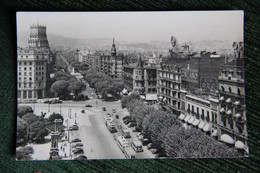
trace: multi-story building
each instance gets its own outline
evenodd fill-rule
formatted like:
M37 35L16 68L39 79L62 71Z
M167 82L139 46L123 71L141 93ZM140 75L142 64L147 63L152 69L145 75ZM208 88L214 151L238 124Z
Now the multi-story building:
M181 110L180 108L181 113L179 117L179 119L184 121L186 127L188 125L192 125L196 127L217 138L218 134L217 126L218 118L218 104L219 102L217 97L215 96L195 95L191 94L186 91L181 89L180 91L181 95Z
M160 100L161 104L168 106L164 108L170 107L177 116L180 112L181 104L180 96L181 82L181 68L179 65L171 64L166 63L162 62L160 67L157 71L157 75L158 93L158 97Z
M48 69L52 64L53 60L52 58L52 54L50 50L46 32L46 27L41 25L30 25L30 33L28 41L28 48L17 48L17 63L18 63L17 67L18 79L17 83L18 97L18 102L34 102L38 99L44 98L46 94L46 84Z
M46 87L46 72L47 60L46 56L48 56L48 52L43 52L46 50L34 49L26 49L18 48L17 52L18 58L17 64L18 76L18 80L17 84L18 90L18 102L34 102L38 99L44 98L45 97Z
M36 26L35 24L30 26L30 35L28 41L29 48L45 48L49 49L49 45L46 32L46 26L44 26L37 24Z
M223 141L230 145L235 146L235 148L248 152L248 147L247 138L248 136L246 126L246 111L245 98L244 75L244 66L243 51L241 54L242 49L236 52L238 50L238 46L234 42L233 46L235 50L235 58L233 61L229 62L222 66L220 71L218 81L219 79L219 90L220 94L219 103L219 108L220 118L218 123L219 125L219 140ZM240 47L242 44L240 42Z
M114 79L120 79L122 78L123 64L123 55L117 55L117 53L115 43L113 38L113 42L111 50L111 55L104 55L106 54L101 55L100 60L100 70L105 73L112 77Z
M129 91L137 92L138 93L147 101L148 101L152 102L157 101L157 71L156 67L146 66L143 65L143 62L140 55L138 62L136 63L138 64L124 65L123 68L123 79L124 83Z
M91 52L87 50L87 51L80 50L78 53L78 62L80 62L86 64L90 66L92 65Z

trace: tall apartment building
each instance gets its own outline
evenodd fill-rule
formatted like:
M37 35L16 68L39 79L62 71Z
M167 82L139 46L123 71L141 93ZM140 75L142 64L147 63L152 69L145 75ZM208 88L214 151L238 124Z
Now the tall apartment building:
M45 97L46 89L46 72L47 60L45 56L45 55L49 53L44 51L46 50L29 49L28 48L22 49L22 48L18 48L17 53L18 57L17 61L18 83L17 81L18 93L18 102L34 102L38 99L44 98Z
M46 86L47 70L48 66L52 61L52 54L50 50L49 45L47 38L46 31L46 27L41 25L30 25L30 33L28 41L28 48L17 48L17 75L18 77L17 82L18 98L18 102L34 102L38 99L44 98L46 94Z
M143 65L143 62L140 55L137 64L125 65L124 64L123 71L123 80L126 87L129 91L137 92L138 93L147 101L157 101L157 71L156 67L146 66Z
M180 94L181 84L181 67L178 65L174 64L170 64L162 62L160 67L157 71L157 75L158 93L158 98L160 99L160 103L165 106L171 108L175 114L179 115L181 106Z
M238 44L234 43L233 46L235 50L235 58L234 60L223 65L220 71L218 81L219 79L219 90L220 94L219 103L220 111L219 109L220 116L219 123L218 121L220 134L219 136L219 140L223 141L232 146L240 150L246 151L248 154L248 145L247 138L248 136L246 126L246 109L245 98L244 75L244 67L243 50L241 42L238 48Z
M120 78L119 79L123 78L122 77L123 65L123 55L117 55L117 53L114 39L113 38L113 42L111 50L111 54L109 55L104 55L106 54L101 55L100 60L100 70L105 73L106 73L114 79Z

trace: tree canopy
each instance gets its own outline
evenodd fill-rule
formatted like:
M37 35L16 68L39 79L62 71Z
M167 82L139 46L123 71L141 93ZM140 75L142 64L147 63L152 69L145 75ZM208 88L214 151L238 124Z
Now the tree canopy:
M17 115L21 118L26 114L29 113L33 113L32 107L28 106L19 106L17 111Z

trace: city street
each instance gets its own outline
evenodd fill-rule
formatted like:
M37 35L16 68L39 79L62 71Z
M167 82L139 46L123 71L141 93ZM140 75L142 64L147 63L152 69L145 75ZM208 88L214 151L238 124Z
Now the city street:
M104 116L108 113L112 113L112 109L115 109L120 118L115 122L122 125L123 129L129 129L129 128L122 123L122 119L125 115L129 115L127 109L121 109L121 105L120 101L108 102L103 101L100 99L96 99L95 95L91 99L86 101L65 101L61 104L46 104L42 103L28 104L26 105L32 106L36 115L41 115L41 112L46 113L46 118L54 112L59 113L64 117L64 126L70 126L77 123L79 127L79 130L69 131L69 136L68 134L69 142L75 138L80 138L83 144L84 154L90 159L122 159L126 157L124 155L117 145L113 137L116 134L121 134L121 130L117 129L117 133L110 133L104 123ZM66 154L67 159L72 159L76 157L70 154L73 149L67 141L59 143L60 154L63 158ZM50 142L46 144L33 144L35 151L35 155L39 156L39 152L43 151L48 153L41 155L43 155L40 159L48 159L49 157ZM143 146L144 152L136 153L136 158L154 158L153 154L144 147ZM132 138L126 140L130 142L134 140L138 140L136 136L137 132L133 132L130 128ZM90 88L87 88L87 93L92 93L94 89ZM92 105L94 107L85 107L86 104ZM101 110L104 107L106 107L106 111ZM80 112L85 109L85 114ZM75 143L71 143L72 146ZM42 147L45 150L41 150ZM62 149L60 148L62 145Z

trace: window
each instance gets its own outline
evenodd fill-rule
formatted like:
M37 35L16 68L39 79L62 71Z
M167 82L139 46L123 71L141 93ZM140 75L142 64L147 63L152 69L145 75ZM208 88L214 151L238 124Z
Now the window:
M23 91L23 98L26 99L27 97L27 91Z
M225 89L223 86L222 87L221 85L221 89L224 93Z
M230 86L229 89L229 93L232 93L232 90Z
M24 76L28 75L26 74L28 73L24 72Z
M29 79L30 80L32 80L31 76Z
M24 66L24 70L27 70L26 66L25 68Z
M21 65L21 62L19 62L19 65Z
M239 96L241 93L240 89L238 87L237 92Z
M29 65L32 65L32 62L29 62Z
M21 72L19 72L19 75L21 75Z
M32 76L32 72L29 72L29 75Z
M32 67L29 67L29 70L32 70Z
M24 65L27 65L26 61L25 63L24 61Z

